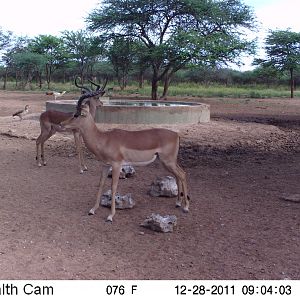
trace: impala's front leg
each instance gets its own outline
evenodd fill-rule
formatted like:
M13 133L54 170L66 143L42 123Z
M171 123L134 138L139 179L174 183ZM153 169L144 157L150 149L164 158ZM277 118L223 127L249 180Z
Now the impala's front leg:
M111 204L111 214L107 217L107 221L112 223L113 217L115 214L115 199L120 173L122 166L121 164L114 164L116 165L112 165L112 178L111 191L112 191L111 195L112 199Z
M73 131L74 138L76 150L79 162L79 167L81 175L84 171L88 170L87 169L87 166L85 164L82 149L82 144L81 137L78 131Z
M101 171L99 187L98 192L96 197L96 201L94 207L89 211L89 215L94 215L96 210L98 209L100 202L103 191L103 189L106 179L108 175L109 170L109 166L105 166L107 165L103 166Z

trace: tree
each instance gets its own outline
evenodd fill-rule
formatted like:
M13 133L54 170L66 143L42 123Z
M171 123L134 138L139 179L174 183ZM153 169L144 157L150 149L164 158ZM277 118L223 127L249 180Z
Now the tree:
M273 66L271 65L265 64L261 64L250 73L252 73L256 83L259 83L266 84L269 88L271 85L278 84L279 81L281 76L282 75L280 71ZM256 65L256 60L254 62Z
M15 66L14 63L13 58L15 54L20 53L24 51L26 51L29 41L30 40L26 37L17 37L11 36L10 44L6 44L6 50L3 56L2 55L2 60L5 66L5 71L3 88L5 91L6 87L7 79L9 71L15 72L16 84L17 87L18 70Z
M173 74L190 62L204 62L208 64L235 60L242 51L252 52L254 44L243 39L246 33L244 29L254 29L254 18L252 10L239 0L221 0L217 1L205 0L104 0L99 8L91 12L87 19L89 30L97 31L109 41L117 36L129 37L141 41L145 46L147 50L146 54L152 67L152 99L158 99L158 82L164 78L167 87Z
M0 26L0 51L1 51L10 44L12 36L12 32L10 31L4 31Z
M29 47L30 51L40 54L45 56L47 60L45 66L45 70L46 80L48 85L48 89L50 89L50 85L52 77L53 72L57 69L60 64L66 60L66 54L62 39L51 35L40 35L34 39L30 42Z
M265 47L266 55L266 59L256 59L254 64L260 65L266 68L271 67L281 72L288 71L290 75L290 84L291 98L295 97L294 96L294 73L295 69L299 66L300 62L300 33L292 32L289 30L276 30L274 31L270 30L269 34L265 40L266 45Z
M44 55L27 51L23 52L13 54L12 58L13 66L20 71L22 83L22 88L26 88L27 84L31 84L34 77L34 75L39 83L40 88L41 86L41 81L43 69L47 59Z
M65 44L68 50L69 54L69 58L79 62L80 75L83 80L84 74L84 69L88 70L88 64L98 55L102 54L102 49L99 45L100 40L96 38L91 37L85 30L80 30L76 32L72 31L67 31L63 32L63 36L62 37Z
M6 61L6 57L5 53L8 52L11 46L11 44L14 38L11 31L4 31L0 26L0 54L5 54L0 57L0 63L3 62L6 64L5 68L4 69L4 82L3 87L4 91L6 89L6 85L8 74L8 66L7 66Z
M138 76L139 88L143 88L144 82L144 76L146 72L146 71L150 66L151 68L150 61L150 57L149 57L147 49L144 44L140 41L135 41L133 42L134 62L134 70L138 71Z
M127 86L128 76L129 72L133 65L133 45L131 41L122 37L117 37L114 41L108 52L108 56L114 68L121 90L125 90L123 89Z

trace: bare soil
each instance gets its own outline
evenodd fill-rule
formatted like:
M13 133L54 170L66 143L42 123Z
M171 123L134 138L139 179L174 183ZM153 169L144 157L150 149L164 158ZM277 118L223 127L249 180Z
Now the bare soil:
M35 163L35 140L39 134L39 115L45 108L45 102L50 96L39 93L6 92L0 91L0 166L1 170L0 189L0 279L300 279L300 202L282 200L282 196L292 196L296 199L300 192L300 99L184 99L188 101L200 101L210 104L212 120L207 124L171 126L167 127L180 132L182 138L179 161L187 173L191 200L190 213L186 214L175 208L175 198L152 198L147 193L151 183L157 176L168 175L157 161L149 167L136 168L137 173L135 177L120 181L119 190L120 194L131 193L137 204L132 210L117 210L113 225L104 222L110 210L101 206L94 216L88 216L88 211L93 205L97 190L100 164L86 151L89 172L79 175L72 136L58 133L47 142L46 151L48 166L39 168ZM152 213L177 215L178 224L173 233L157 233L139 226ZM23 107L30 104L30 112L22 122L10 115ZM99 124L99 128L106 130L123 126ZM65 95L64 98L76 98L76 95ZM128 129L144 127L131 125ZM110 178L105 186L109 190Z

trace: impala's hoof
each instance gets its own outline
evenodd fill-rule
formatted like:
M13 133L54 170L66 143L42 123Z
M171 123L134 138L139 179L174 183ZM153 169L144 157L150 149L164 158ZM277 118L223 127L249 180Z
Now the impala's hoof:
M96 213L92 210L90 210L88 214L89 215L94 215Z
M48 164L45 162L42 164L45 166Z
M112 223L113 219L111 215L109 215L106 220L106 222L108 222Z
M85 166L81 169L80 170L80 174L82 174L86 171L88 171L87 167Z
M181 204L176 204L176 208L180 208L181 206Z
M38 167L42 167L42 164L40 163L39 162Z
M189 208L184 208L181 210L185 213L188 213L189 212Z

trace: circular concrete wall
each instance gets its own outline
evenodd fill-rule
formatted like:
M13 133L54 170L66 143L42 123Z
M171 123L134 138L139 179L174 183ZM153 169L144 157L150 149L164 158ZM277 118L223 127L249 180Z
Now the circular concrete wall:
M140 101L118 100L112 100L110 101L104 101L104 106L98 107L96 114L96 122L101 123L130 124L175 124L179 123L187 124L204 123L210 121L210 105L199 103L156 101ZM58 101L46 101L46 110L57 110L65 112L75 112L77 100L62 100Z

